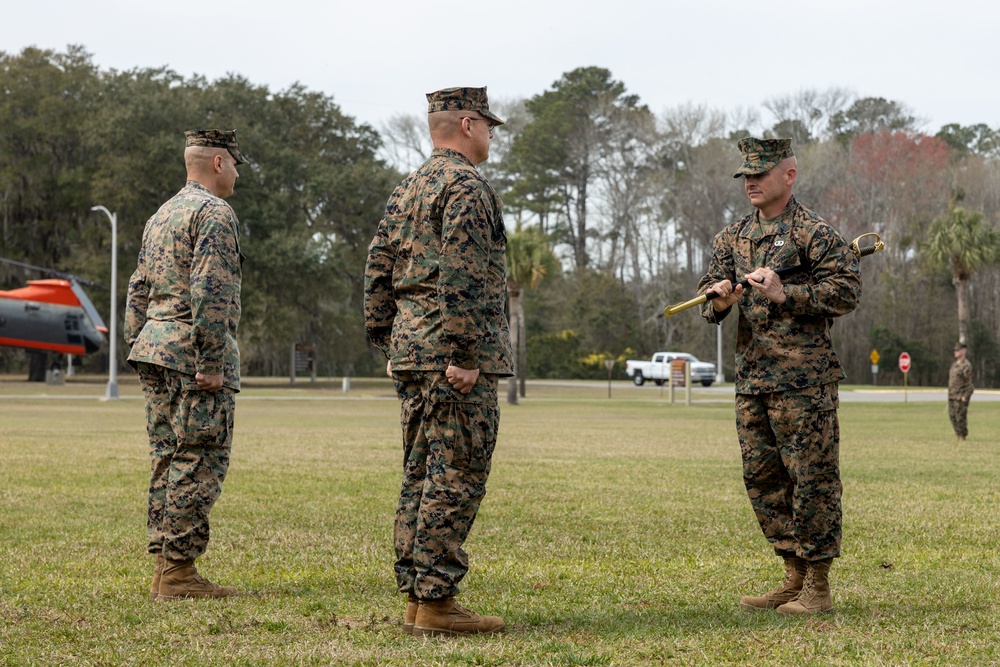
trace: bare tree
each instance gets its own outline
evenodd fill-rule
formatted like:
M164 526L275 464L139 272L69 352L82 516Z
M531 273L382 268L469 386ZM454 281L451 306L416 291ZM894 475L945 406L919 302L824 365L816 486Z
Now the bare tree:
M710 139L717 138L723 135L726 125L726 114L722 111L711 109L704 105L685 104L666 111L661 118L667 140L682 157L690 147L702 144Z
M763 105L775 118L775 129L782 128L794 131L787 133L777 132L783 136L790 136L796 144L804 144L818 139L825 138L824 134L829 127L831 119L838 113L844 110L856 96L847 89L833 87L823 92L813 89L804 89L792 94L771 98L764 101ZM795 129L799 131L797 137Z
M669 161L675 172L675 187L667 194L673 198L670 207L674 212L677 240L683 244L682 253L688 275L693 277L703 269L703 261L714 235L731 218L738 201L739 187L731 178L739 164L739 154L734 143L724 137L726 122L725 114L700 106L687 105L668 112L663 117L666 134L665 142Z
M381 129L383 142L378 155L401 172L406 173L413 171L423 163L430 154L432 146L430 139L426 118L416 114L396 114L389 118L383 125Z
M742 138L744 136L760 136L763 132L763 128L760 113L756 108L739 106L730 111L726 114L727 132L730 137Z

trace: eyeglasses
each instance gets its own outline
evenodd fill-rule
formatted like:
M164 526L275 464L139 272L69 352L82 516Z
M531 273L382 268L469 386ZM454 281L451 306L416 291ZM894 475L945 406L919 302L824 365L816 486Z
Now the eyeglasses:
M472 121L481 121L489 123L488 129L490 137L494 137L494 131L496 126L491 120L486 118L472 117L462 117L467 118Z

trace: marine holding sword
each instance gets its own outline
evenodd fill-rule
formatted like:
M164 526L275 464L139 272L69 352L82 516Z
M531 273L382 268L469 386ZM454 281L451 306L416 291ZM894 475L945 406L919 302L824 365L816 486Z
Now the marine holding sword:
M828 573L833 559L840 556L842 528L841 487L839 464L838 383L846 377L830 339L832 319L852 312L859 303L862 287L857 255L835 229L797 201L792 192L797 170L790 139L759 139L748 137L738 142L744 162L734 177L744 176L746 194L756 211L723 229L715 238L709 270L699 283L698 294L714 293L701 310L708 322L718 325L737 304L739 313L736 353L736 421L742 456L745 487L764 535L784 562L785 581L764 595L743 597L740 606L752 609L773 609L785 614L810 614L832 610ZM781 277L777 270L799 267ZM737 283L744 279L751 289Z

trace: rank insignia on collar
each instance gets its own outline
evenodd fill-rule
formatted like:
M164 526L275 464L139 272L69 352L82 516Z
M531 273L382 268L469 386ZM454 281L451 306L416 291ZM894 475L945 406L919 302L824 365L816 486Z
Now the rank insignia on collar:
M774 242L774 246L777 247L781 247L784 245L785 241L783 240L777 240Z

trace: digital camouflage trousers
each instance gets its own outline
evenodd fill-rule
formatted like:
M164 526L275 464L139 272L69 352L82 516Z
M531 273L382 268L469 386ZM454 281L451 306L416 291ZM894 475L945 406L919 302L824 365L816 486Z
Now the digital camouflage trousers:
M736 398L737 430L741 447L744 481L752 507L764 535L779 555L796 555L808 561L839 557L842 537L842 486L839 469L838 384L830 384L776 393L756 395L739 394Z
M149 553L160 553L169 560L195 559L205 553L210 537L209 519L211 510L219 496L229 467L234 418L234 392L226 387L212 393L199 389L193 376L152 364L139 363L138 370L145 398L151 465L147 524Z
M955 399L949 399L948 404L949 418L953 427L955 434L964 437L968 437L968 426L967 422L968 402Z
M394 528L395 570L399 591L430 600L453 596L459 592L459 583L468 572L468 557L463 548L485 493L498 431L499 413L496 375L480 375L470 394L461 394L449 385L443 372L393 371L395 390L401 401L401 422L403 445L403 475Z

